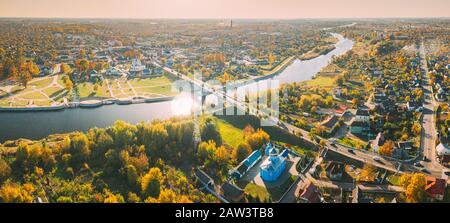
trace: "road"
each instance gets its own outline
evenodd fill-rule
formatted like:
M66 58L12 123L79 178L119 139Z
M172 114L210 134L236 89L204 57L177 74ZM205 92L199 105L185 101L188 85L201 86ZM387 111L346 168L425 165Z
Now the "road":
M430 81L428 73L428 68L426 60L426 55L424 43L422 40L419 52L420 52L420 63L422 75L422 84L424 92L424 107L421 119L422 132L421 133L421 143L420 148L424 157L426 157L427 161L422 161L421 164L429 171L440 177L445 170L446 172L446 168L442 166L436 158L436 147L435 143L437 138L436 123L436 109L438 105L434 97L432 86L430 85Z

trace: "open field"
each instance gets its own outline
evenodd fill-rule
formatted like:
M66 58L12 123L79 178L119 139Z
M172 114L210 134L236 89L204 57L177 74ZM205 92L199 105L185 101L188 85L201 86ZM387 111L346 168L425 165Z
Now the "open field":
M49 76L36 78L32 79L28 84L26 88L16 83L13 83L9 86L3 87L9 92L9 96L5 90L0 91L0 106L5 107L14 107L37 106L49 106L56 102L62 102L67 93L62 84L61 75L55 75Z

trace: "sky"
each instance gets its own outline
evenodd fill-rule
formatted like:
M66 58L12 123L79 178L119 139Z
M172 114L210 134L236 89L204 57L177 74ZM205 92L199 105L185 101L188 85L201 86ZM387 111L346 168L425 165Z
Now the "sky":
M233 18L256 19L286 19L309 18L366 18L389 17L450 17L450 0L0 0L0 17L33 17L56 18L182 18L186 19L203 18L229 19Z

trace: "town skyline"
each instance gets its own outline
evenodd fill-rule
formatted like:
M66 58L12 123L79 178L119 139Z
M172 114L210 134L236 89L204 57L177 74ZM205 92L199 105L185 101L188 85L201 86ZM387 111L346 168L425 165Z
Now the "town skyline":
M172 0L132 0L125 3L115 0L100 0L93 2L82 0L76 2L70 1L63 2L52 0L38 0L31 3L23 0L0 0L0 17L5 18L64 18L113 19L276 19L280 20L303 19L318 19L393 18L441 18L450 17L448 10L450 2L443 0L438 0L430 4L425 1L419 0L408 1L402 0L389 1L383 0L377 2L349 0L339 2L327 0L313 1L315 2L300 0L301 1L285 0L275 2L270 0L257 1L253 0L242 2L235 0L228 1L218 0L213 1L199 0L192 1Z

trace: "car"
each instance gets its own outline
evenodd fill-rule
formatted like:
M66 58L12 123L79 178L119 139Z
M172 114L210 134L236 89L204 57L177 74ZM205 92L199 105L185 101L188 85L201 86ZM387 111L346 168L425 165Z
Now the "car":
M378 162L381 161L381 158L377 156L373 157L373 161L374 160Z
M355 151L352 149L348 149L348 152L354 154L355 154Z
M415 164L414 162L414 166L419 167L423 167L423 166L420 162L416 162Z

